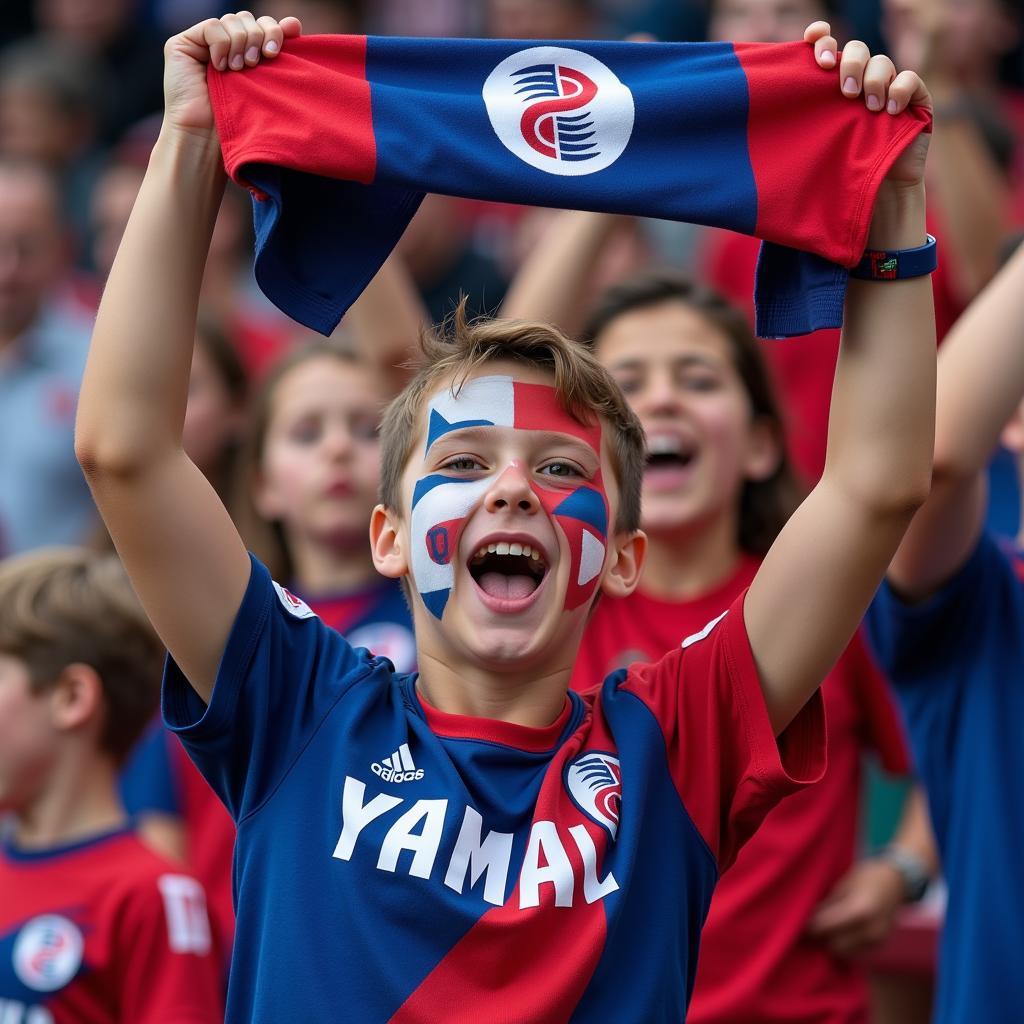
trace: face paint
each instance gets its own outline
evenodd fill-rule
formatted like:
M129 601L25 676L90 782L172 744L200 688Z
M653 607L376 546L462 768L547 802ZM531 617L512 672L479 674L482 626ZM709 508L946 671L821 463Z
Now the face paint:
M561 407L554 389L547 385L523 383L503 375L468 380L455 396L447 387L428 401L428 427L424 458L436 441L451 431L484 426L505 426L525 430L556 431L582 439L600 456L601 426L580 424ZM453 586L459 535L468 515L494 483L494 475L468 481L437 473L420 477L414 488L410 528L412 545L411 564L415 584L427 608L440 620ZM570 492L530 485L543 507L567 538L570 555L570 575L564 606L571 610L585 603L594 593L603 563L608 529L607 498L599 470L594 479Z

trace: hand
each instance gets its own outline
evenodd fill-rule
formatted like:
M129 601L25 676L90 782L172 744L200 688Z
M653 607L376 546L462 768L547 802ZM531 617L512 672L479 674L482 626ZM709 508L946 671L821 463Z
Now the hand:
M872 56L865 43L854 40L844 47L839 65L839 78L842 95L854 100L862 95L868 110L893 116L902 113L910 104L932 109L931 97L923 81L915 71L905 70L898 73L891 59L882 53ZM923 185L925 163L930 135L921 132L912 144L905 149L888 173L883 185L898 191L912 190ZM804 41L813 44L817 63L824 69L835 69L838 57L836 39L831 36L829 23L819 21L813 23L805 30Z
M855 865L818 906L805 927L808 934L828 944L833 952L842 956L850 956L878 945L888 936L904 898L904 879L892 864L879 858L865 860Z
M273 59L279 53L286 39L301 34L301 25L297 18L287 17L280 22L270 17L255 18L250 12L244 11L204 21L169 39L164 46L165 66L164 81L165 103L164 126L170 129L212 140L214 133L214 121L206 81L206 66L209 62L220 71L237 71L254 66L263 58Z

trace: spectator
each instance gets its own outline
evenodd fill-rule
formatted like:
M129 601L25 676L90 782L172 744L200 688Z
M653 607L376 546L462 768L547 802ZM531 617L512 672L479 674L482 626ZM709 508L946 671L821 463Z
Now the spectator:
M57 185L51 173L39 165L0 160L0 552L21 552L46 544L82 542L96 521L95 509L73 452L73 430L76 402L88 345L89 324L55 297L68 263L68 243L60 217Z

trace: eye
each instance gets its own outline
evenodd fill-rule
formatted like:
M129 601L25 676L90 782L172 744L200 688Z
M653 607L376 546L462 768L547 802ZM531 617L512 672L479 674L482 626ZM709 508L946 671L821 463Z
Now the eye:
M315 444L321 438L323 431L321 422L316 419L304 419L296 422L289 429L287 435L290 440L301 445Z
M714 375L703 373L690 373L685 376L682 381L682 385L686 390L700 392L708 392L717 390L720 384L719 379Z
M542 474L559 478L564 478L568 479L582 477L586 474L576 465L566 461L552 461L541 467L538 472Z
M642 379L636 376L615 375L615 380L623 394L627 396L637 394L642 389L643 383Z
M357 440L369 442L378 440L379 434L379 429L376 417L366 416L358 416L353 418L350 424L350 429L352 437Z
M483 468L482 464L474 457L466 455L461 455L452 458L446 461L441 468L451 470L458 472L467 472Z

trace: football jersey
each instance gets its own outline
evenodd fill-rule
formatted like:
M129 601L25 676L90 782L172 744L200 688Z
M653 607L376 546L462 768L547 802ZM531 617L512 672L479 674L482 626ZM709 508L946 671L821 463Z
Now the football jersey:
M865 975L857 962L833 956L825 943L805 937L806 924L815 908L850 869L857 847L863 752L877 750L888 771L904 773L909 770L899 717L885 684L858 633L821 686L828 728L828 768L821 782L780 802L769 814L717 887L702 934L696 984L687 1020L699 1024L724 1021L850 1024L867 1020L868 994ZM729 606L751 581L761 561L746 555L725 581L689 602L661 600L639 591L624 599L602 597L591 618L577 659L574 685L583 686L596 674L637 661L653 661L679 630L692 631Z
M895 687L905 720L917 770L927 792L932 822L948 887L948 901L940 946L934 1024L959 1024L970 1019L993 1024L1017 1024L1024 1011L1024 973L1021 969L1021 950L1024 945L1024 887L1021 878L1024 844L1024 560L986 533L964 566L935 596L917 605L903 604L885 584L868 613L869 634Z
M164 714L238 823L234 873L238 922L228 997L228 1021L320 1020L343 1014L351 1022L485 1021L676 1022L682 1018L695 971L699 932L717 876L779 798L820 777L824 766L823 710L816 695L777 741L773 734L743 623L742 595L723 616L655 664L615 674L588 696L569 693L558 719L543 729L449 714L428 706L416 692L416 676L394 673L389 662L352 647L254 562L252 575L224 652L208 707L169 660L163 694Z
M48 851L21 851L8 842L0 853L0 1021L7 1024L213 1024L224 1019L220 966L212 951L203 891L199 883L147 849L131 832L124 830Z

